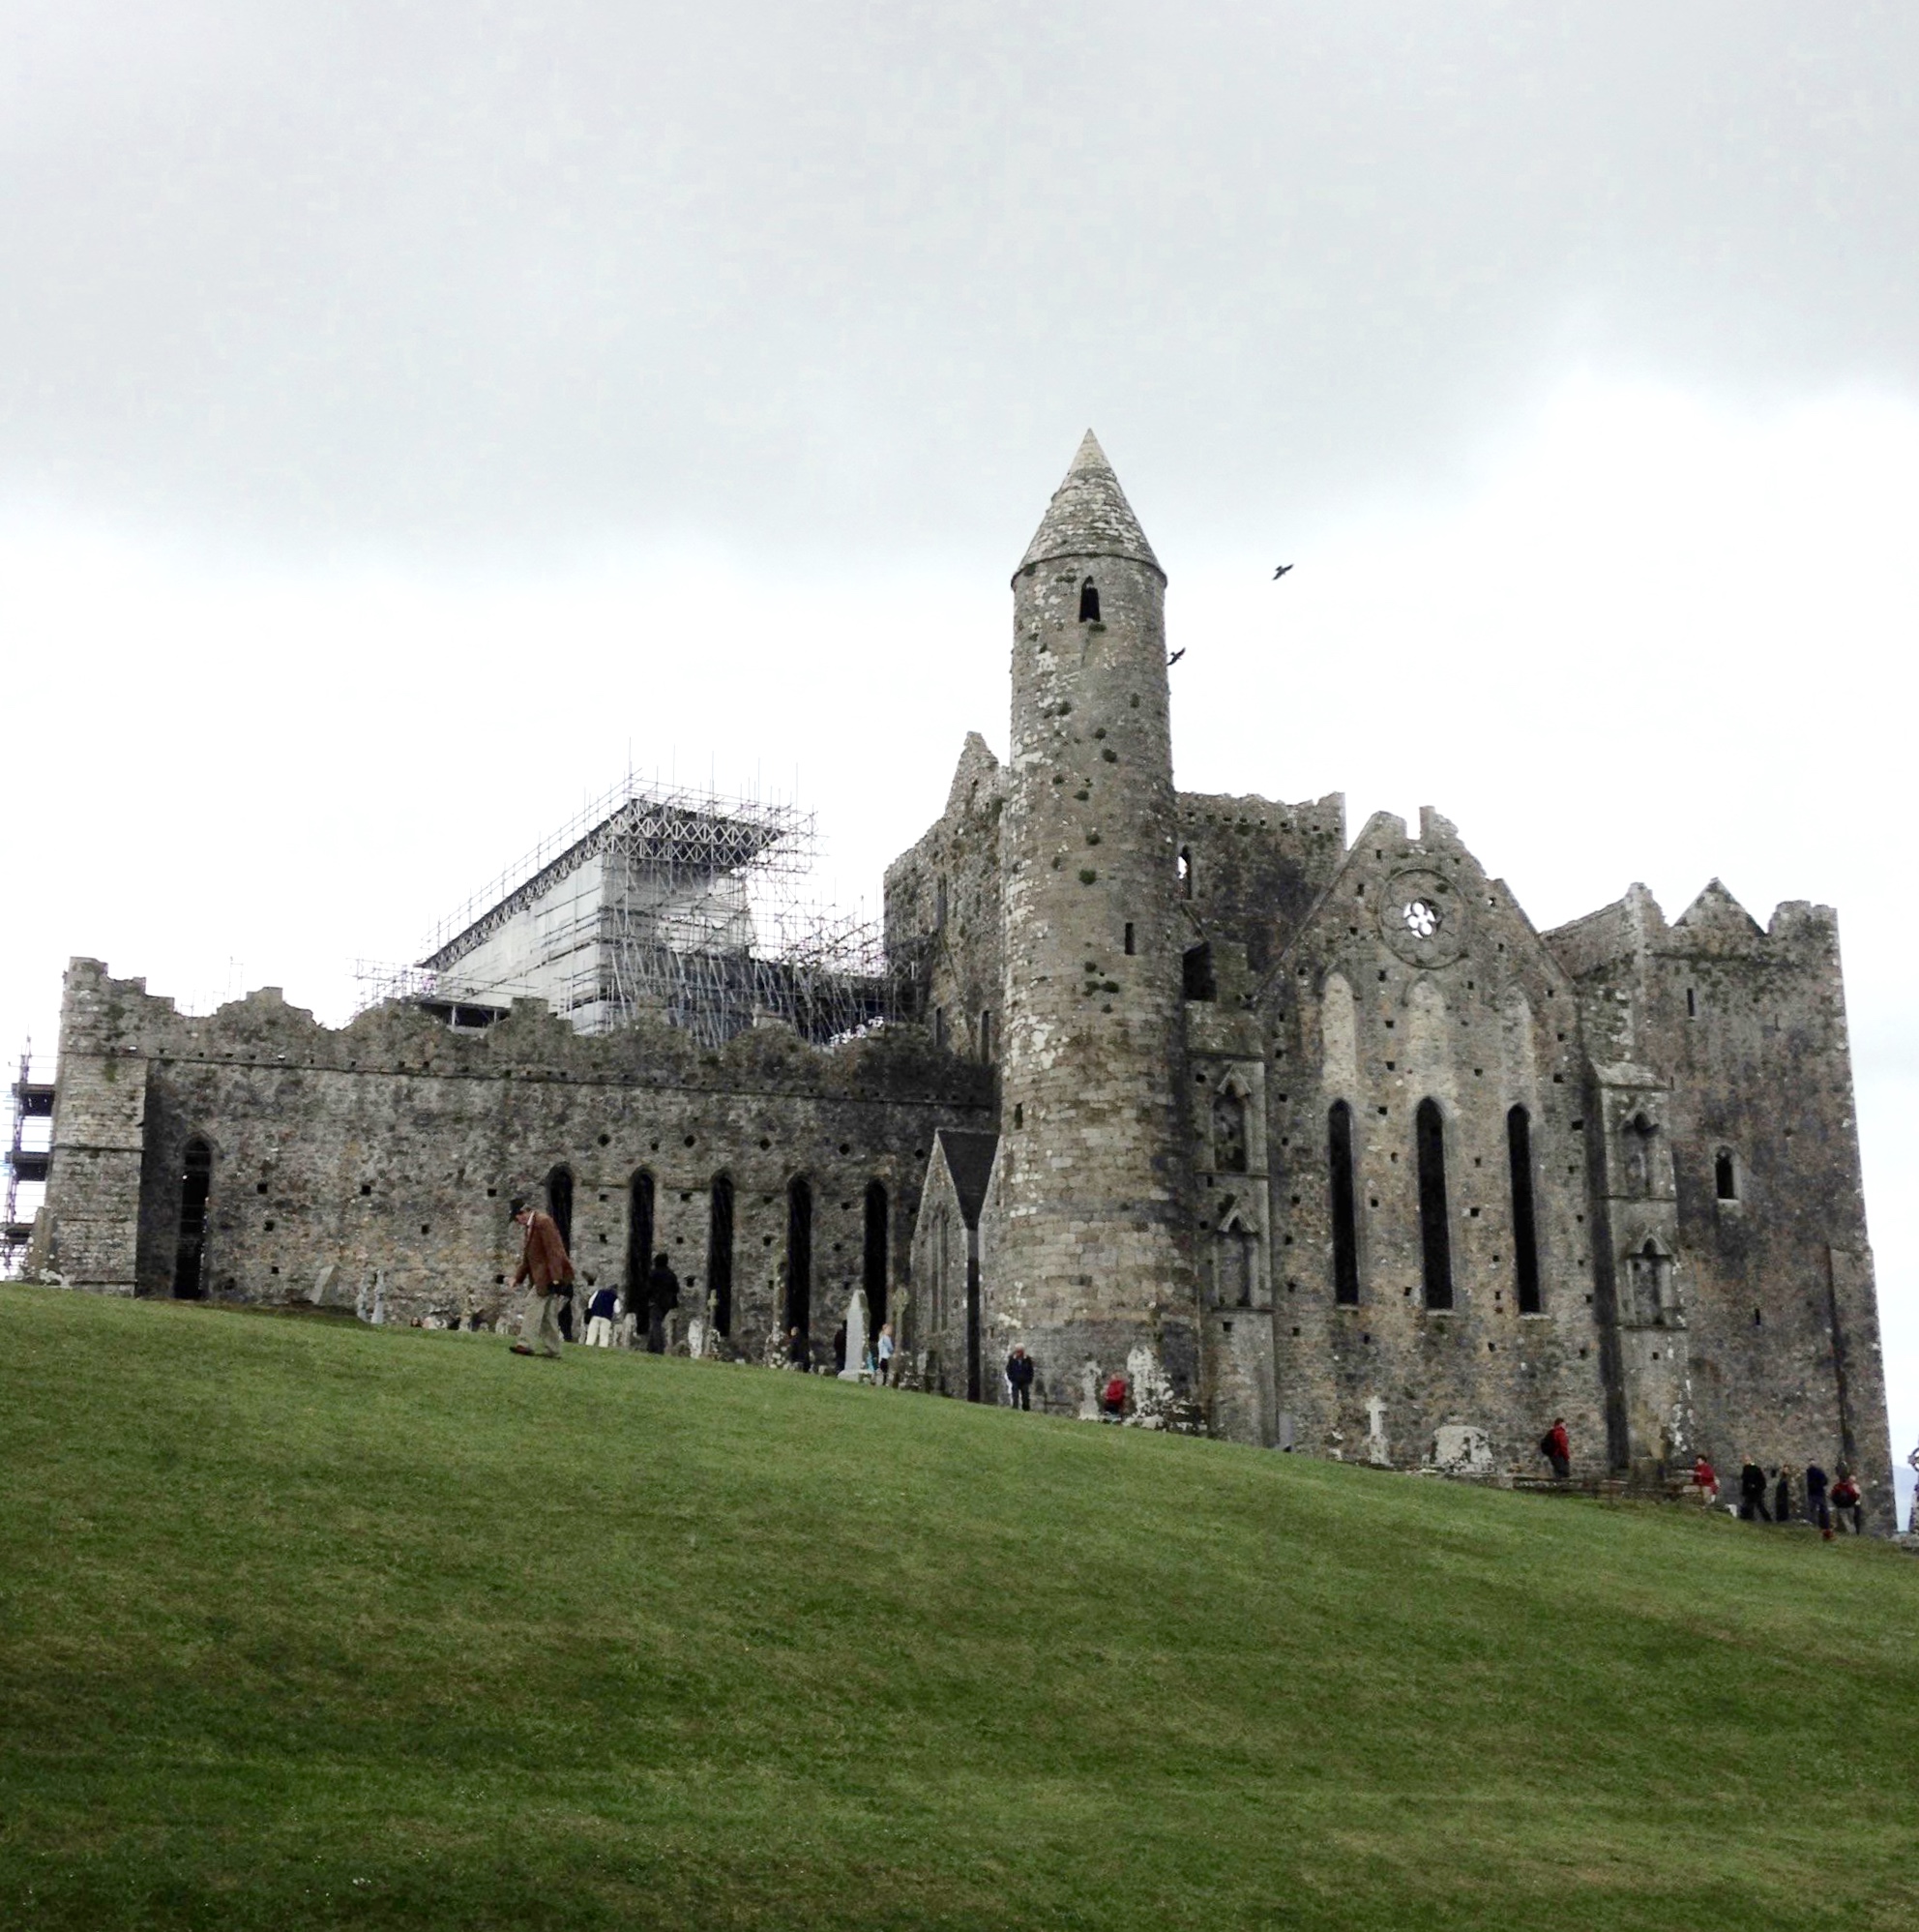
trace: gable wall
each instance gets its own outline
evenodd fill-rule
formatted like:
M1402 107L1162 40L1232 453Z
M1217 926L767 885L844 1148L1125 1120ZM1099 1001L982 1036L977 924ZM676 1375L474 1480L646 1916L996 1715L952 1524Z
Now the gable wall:
M1535 1442L1555 1414L1567 1416L1578 1469L1605 1471L1603 1404L1588 1223L1581 1051L1574 989L1498 881L1490 881L1443 818L1426 814L1418 840L1385 815L1367 825L1315 914L1282 959L1259 1000L1269 1045L1276 1396L1280 1434L1307 1451L1415 1467L1427 1459L1442 1425L1484 1430L1497 1468L1541 1473ZM1414 1119L1419 1101L1432 1096L1444 1113L1455 1308L1444 1313L1424 1306ZM1543 1295L1539 1315L1517 1310L1506 1111L1518 1103L1530 1112ZM1327 1115L1340 1098L1353 1109L1361 1299L1356 1307L1336 1304ZM1439 906L1443 924L1431 943L1407 931L1401 907L1418 897ZM1351 991L1351 1004L1327 997L1335 975ZM1371 1435L1373 1401L1383 1405L1382 1441Z

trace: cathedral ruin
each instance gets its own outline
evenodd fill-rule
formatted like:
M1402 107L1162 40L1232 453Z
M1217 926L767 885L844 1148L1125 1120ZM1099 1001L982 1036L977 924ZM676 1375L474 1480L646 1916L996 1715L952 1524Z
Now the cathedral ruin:
M1706 1455L1850 1463L1881 1531L1892 1528L1889 1440L1834 912L1790 902L1762 928L1715 881L1671 922L1645 890L1544 935L1436 812L1347 829L1341 795L1294 804L1176 790L1169 732L1164 571L1090 431L1013 577L1012 724L1006 763L969 735L942 817L886 871L883 945L853 957L775 955L756 939L740 877L788 833L777 817L627 794L457 929L409 982L338 1030L262 991L200 1019L83 959L66 978L46 1194L26 1259L35 1278L103 1293L290 1302L353 1293L376 1272L392 1315L495 1321L517 1252L505 1203L545 1191L588 1279L631 1282L665 1250L729 1353L757 1361L787 1328L828 1332L860 1288L927 1387L996 1401L999 1361L1016 1341L1037 1361L1036 1406L1077 1415L1104 1377L1127 1374L1140 1417L1303 1453L1493 1478L1535 1470L1542 1429L1565 1416L1581 1474L1654 1482Z

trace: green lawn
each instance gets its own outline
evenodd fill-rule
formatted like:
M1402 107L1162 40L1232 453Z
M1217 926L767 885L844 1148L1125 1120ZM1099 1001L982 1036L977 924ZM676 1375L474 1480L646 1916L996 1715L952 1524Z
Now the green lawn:
M1919 1566L1903 1553L1660 1509L1502 1494L730 1366L576 1350L560 1364L511 1358L504 1341L0 1288L0 1923L9 1926L875 1926L1654 1928L1913 1927L1919 1918Z

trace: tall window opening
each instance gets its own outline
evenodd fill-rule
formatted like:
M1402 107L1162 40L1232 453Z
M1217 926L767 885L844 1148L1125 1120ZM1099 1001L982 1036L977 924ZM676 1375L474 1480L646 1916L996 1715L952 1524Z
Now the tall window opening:
M1437 1103L1429 1098L1421 1102L1416 1114L1416 1143L1425 1305L1432 1309L1452 1309L1454 1301L1446 1179L1443 1118Z
M1715 1188L1716 1198L1722 1201L1732 1201L1738 1199L1733 1157L1729 1150L1720 1149L1715 1156Z
M1210 1002L1217 1000L1217 985L1211 945L1203 943L1185 951L1183 958L1183 997L1189 1001Z
M862 1285L867 1297L871 1334L875 1335L887 1318L887 1301L890 1227L888 1195L884 1185L875 1178L866 1189Z
M570 1168L563 1164L554 1166L546 1177L546 1187L547 1209L558 1229L563 1243L571 1255L573 1242L574 1176Z
M979 1040L980 1057L983 1062L990 1063L993 1057L992 1016L990 1010L983 1010L979 1017Z
M206 1140L196 1137L189 1141L183 1153L179 1222L172 1294L177 1298L200 1299L204 1293L204 1255L212 1163L212 1149Z
M1194 888L1194 868L1190 847L1182 847L1178 853L1177 873L1180 896L1186 899L1192 899Z
M812 1199L810 1184L804 1176L796 1176L789 1185L785 1268L786 1277L783 1323L788 1330L797 1327L804 1335L810 1333L812 1228Z
M1235 1089L1227 1087L1216 1092L1212 1105L1212 1133L1214 1169L1219 1172L1245 1174L1248 1170L1247 1116L1244 1099Z
M1507 1115L1516 1286L1519 1309L1521 1314L1541 1312L1540 1275L1529 1115L1525 1107L1515 1105Z
M1124 927L1123 949L1126 956L1135 956L1136 950L1135 924L1127 921Z
M644 1317L651 1262L654 1250L655 1184L652 1174L643 1170L635 1172L630 1180L625 1282L625 1300L628 1309Z
M1359 1284L1352 1112L1347 1102L1336 1101L1329 1113L1329 1157L1336 1303L1355 1306L1359 1300Z
M730 1334L734 1224L734 1189L730 1177L723 1173L715 1176L710 1185L707 1274L715 1326L721 1335Z
M935 1007L933 1014L933 1025L934 1043L937 1048L943 1051L947 1045L947 1028L946 1018L943 1007Z
M1083 581L1080 589L1078 618L1080 622L1101 622L1100 596L1092 579L1088 577Z

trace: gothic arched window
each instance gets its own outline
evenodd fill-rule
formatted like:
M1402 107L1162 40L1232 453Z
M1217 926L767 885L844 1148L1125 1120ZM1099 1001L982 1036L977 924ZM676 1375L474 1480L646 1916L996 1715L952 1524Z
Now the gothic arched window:
M1437 1103L1429 1097L1421 1102L1416 1115L1416 1146L1425 1305L1432 1309L1452 1309L1454 1302L1446 1175L1443 1116Z

